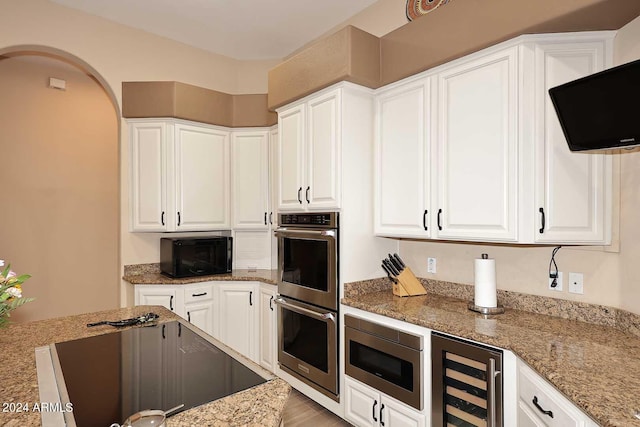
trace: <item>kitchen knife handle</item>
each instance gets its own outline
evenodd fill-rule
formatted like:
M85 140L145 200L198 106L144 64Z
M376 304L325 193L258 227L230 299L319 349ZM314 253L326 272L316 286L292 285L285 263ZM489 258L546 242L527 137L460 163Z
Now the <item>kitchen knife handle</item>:
M300 204L302 204L301 195L302 187L299 187L298 192L298 200Z
M309 197L310 187L309 185L306 189L305 194L306 201L309 205L310 202Z
M539 210L539 211L541 214L541 227L539 230L539 231L542 235L544 233L545 225L545 217L544 208L540 207Z
M428 210L424 210L423 217L423 226L425 231L429 230L428 229L426 222L426 218L428 213Z
M437 219L437 225L439 230L441 231L442 229L441 223L441 219L442 209L440 209L438 210Z

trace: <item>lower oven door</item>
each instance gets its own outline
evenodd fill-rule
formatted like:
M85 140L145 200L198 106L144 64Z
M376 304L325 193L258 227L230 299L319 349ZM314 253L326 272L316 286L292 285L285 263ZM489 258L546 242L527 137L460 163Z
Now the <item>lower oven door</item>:
M278 359L281 369L297 377L331 398L336 399L338 392L337 313L330 310L317 307L279 296L275 301L278 305Z

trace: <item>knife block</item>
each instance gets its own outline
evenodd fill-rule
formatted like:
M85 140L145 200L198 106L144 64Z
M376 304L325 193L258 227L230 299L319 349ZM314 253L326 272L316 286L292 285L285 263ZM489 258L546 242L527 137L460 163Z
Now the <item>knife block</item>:
M403 271L397 276L397 283L393 283L393 294L400 297L411 296L423 295L428 294L423 286L418 280L413 273L408 267L405 267Z

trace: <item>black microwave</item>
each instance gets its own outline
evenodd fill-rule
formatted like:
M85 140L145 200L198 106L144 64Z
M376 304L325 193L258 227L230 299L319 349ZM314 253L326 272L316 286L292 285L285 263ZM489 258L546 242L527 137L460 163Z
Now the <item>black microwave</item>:
M209 275L229 273L232 271L232 236L213 236L200 238L161 238L160 247L160 268L162 273L170 277L179 278Z

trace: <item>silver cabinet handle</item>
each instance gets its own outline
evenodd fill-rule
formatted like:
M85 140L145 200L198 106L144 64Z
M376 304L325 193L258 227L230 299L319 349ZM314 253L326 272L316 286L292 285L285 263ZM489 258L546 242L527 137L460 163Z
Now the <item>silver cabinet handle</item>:
M491 358L489 360L489 367L487 387L488 397L489 402L487 426L490 427L497 427L496 420L496 377L501 374L501 371L496 371L496 363L495 359Z
M309 316L323 321L328 320L335 323L335 316L331 313L318 313L308 309L294 305L290 304L280 297L279 297L274 300L275 303L293 311L304 314Z

